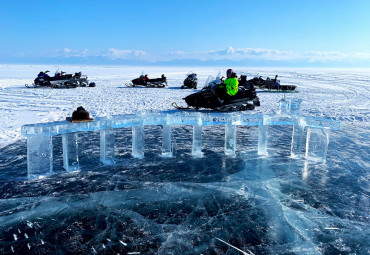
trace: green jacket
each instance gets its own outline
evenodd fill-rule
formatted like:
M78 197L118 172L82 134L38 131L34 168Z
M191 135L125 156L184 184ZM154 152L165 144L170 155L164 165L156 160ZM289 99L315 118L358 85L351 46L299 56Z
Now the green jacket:
M238 82L237 78L233 77L235 78L227 78L224 82L224 83L226 86L226 90L227 94L231 95L229 96L234 96L238 91L238 86L239 82Z

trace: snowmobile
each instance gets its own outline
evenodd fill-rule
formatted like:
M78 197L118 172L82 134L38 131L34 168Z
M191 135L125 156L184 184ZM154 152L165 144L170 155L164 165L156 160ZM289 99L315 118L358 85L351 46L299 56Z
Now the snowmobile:
M188 88L197 89L198 80L197 78L197 74L193 73L190 73L186 76L188 77L184 80L184 85L180 87L182 88L180 89Z
M167 86L167 79L163 73L162 76L160 78L150 79L146 76L148 75L142 75L138 78L132 80L131 83L125 85L128 87L134 87L139 86L150 87L163 88Z
M271 91L290 92L296 92L296 85L282 85L280 84L280 80L277 79L278 75L277 76L276 74L274 79L270 79L268 76L266 79L264 79L260 76L261 77L256 77L248 81L249 85L251 82L254 86L258 86L261 90L267 91Z
M34 81L33 85L25 84L26 87L31 88L41 87L60 88L69 88L84 87L88 86L91 87L95 87L95 83L93 82L89 83L88 78L87 76L81 74L81 72L75 73L74 75L63 72L56 71L56 72L53 78L47 74L50 71L46 71L44 72L40 72L38 76Z
M259 98L257 96L254 87L247 89L244 84L239 85L239 90L236 95L232 96L227 100L221 100L218 96L216 92L217 89L220 84L223 83L223 77L221 78L218 77L214 80L211 76L207 81L205 87L199 92L194 93L184 98L185 102L187 103L188 107L183 107L177 106L175 102L171 105L180 110L184 110L193 109L197 110L200 108L206 108L218 111L238 111L253 110L256 106L260 106ZM241 81L246 83L246 76L241 77Z

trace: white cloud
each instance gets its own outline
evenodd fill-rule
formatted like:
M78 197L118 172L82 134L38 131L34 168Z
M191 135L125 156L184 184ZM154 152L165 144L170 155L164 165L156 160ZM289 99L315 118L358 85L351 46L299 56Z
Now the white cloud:
M276 50L267 49L255 48L242 48L236 49L230 46L226 49L221 49L207 52L210 54L222 55L222 56L226 55L233 56L251 56L258 55L256 56L269 55L278 55L283 53L283 52Z
M187 52L183 51L172 51L174 52L170 52L169 55L172 56L183 56L187 54Z
M105 51L97 52L90 51L89 49L77 50L75 49L65 48L56 52L56 57L62 57L66 58L73 57L101 57L108 58L113 60L118 59L135 59L140 58L147 55L146 51L140 50L130 50L111 48Z
M366 60L370 60L370 54L369 52L363 53L365 52L354 52L353 55L355 58Z
M148 54L145 51L141 50L123 50L112 48L110 48L107 53L106 55L108 58L115 59L127 59L136 58L140 58Z
M88 49L80 50L75 50L67 48L62 49L64 50L59 50L58 53L58 55L68 58L69 57L85 57L89 55L89 51Z
M251 48L233 48L231 46L225 49L221 49L199 52L187 52L181 51L169 54L169 58L191 59L210 60L234 60L253 59L276 60L280 60L291 59L296 55L292 52L286 51L280 51L271 49Z
M307 58L309 62L323 62L325 63L333 61L344 60L349 57L349 55L336 51L310 51L302 54L302 58Z

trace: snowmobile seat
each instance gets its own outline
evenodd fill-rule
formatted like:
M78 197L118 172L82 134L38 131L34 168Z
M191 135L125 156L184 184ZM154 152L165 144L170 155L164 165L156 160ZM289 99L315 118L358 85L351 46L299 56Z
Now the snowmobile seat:
M50 77L49 80L52 81L62 80L66 79L62 76L53 76L55 77Z
M230 102L231 101L243 99L248 98L251 100L255 98L256 96L256 92L252 90L242 89L241 89L233 96L229 97L228 101Z
M245 86L247 83L247 76L245 75L241 75L239 81L238 79L239 85L239 86L244 87L245 87Z
M166 77L162 77L164 78L160 78L150 79L146 81L150 83L159 82L165 82L166 81Z
M82 72L77 72L79 73L75 73L74 78L79 79L80 79L82 74L80 73Z

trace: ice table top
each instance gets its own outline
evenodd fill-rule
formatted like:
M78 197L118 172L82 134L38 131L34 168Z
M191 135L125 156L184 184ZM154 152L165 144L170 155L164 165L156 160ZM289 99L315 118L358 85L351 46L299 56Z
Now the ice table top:
M86 131L92 131L113 128L129 127L147 125L199 125L203 126L220 125L238 125L249 126L272 125L297 125L321 128L329 128L332 130L341 130L342 126L341 122L334 120L301 116L299 115L289 115L277 114L273 115L253 114L248 114L241 112L226 113L218 112L187 112L170 111L166 112L144 112L140 114L128 114L105 117L96 117L93 122L77 123L73 123L66 121L61 121L23 125L21 131L23 136L30 137L30 136L41 135L51 136L68 133Z

